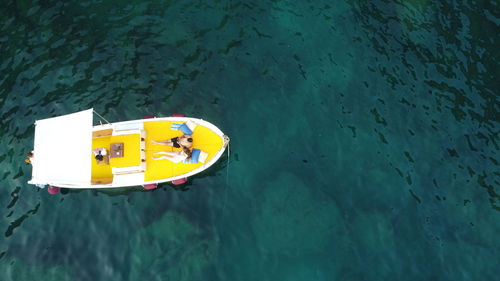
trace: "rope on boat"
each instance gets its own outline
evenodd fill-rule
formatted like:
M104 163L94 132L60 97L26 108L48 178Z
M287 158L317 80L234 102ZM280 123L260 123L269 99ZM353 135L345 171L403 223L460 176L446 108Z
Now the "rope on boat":
M230 156L230 146L228 143L227 149L228 153L227 154L227 167L226 172L227 170L226 177L226 185L228 185L229 172Z
M111 124L111 123L98 113L94 110L93 111L97 116L98 114L98 118L99 117L109 124Z
M229 146L230 138L226 135L223 136L224 142L224 146L227 147L227 158L226 177L226 186L224 192L224 198L222 210L222 216L224 215L227 199L227 191L229 184L228 182L229 178L229 172L230 154L230 144Z
M226 185L228 185L229 171L230 153L230 147L229 142L230 144L230 139L227 135L223 135L224 147L227 147L227 158L226 181Z

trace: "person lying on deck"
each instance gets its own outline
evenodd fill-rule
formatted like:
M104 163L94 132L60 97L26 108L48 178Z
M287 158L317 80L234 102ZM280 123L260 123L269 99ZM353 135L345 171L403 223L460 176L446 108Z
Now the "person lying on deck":
M156 155L161 155L161 156L154 158L156 157L151 158L154 160L158 160L167 159L173 162L173 163L177 163L181 162L185 160L189 160L191 158L192 152L189 148L183 147L181 151L163 151L152 153Z
M163 141L152 141L153 144L168 145L178 148L191 148L192 146L193 140L191 135L183 135L179 137L175 137L171 139Z

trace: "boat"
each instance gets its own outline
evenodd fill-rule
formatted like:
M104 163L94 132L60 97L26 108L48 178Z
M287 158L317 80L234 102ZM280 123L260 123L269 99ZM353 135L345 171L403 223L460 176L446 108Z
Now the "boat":
M152 118L148 116L142 119L127 121L94 125L94 113L101 117L92 109L35 121L35 127L33 157L31 161L32 167L32 178L27 183L42 186L87 189L117 188L135 186L143 186L149 189L165 182L178 182L204 171L219 160L228 146L229 138L216 126L202 119L174 115L170 117ZM158 152L167 151L175 152L182 150L169 145L157 144L153 141L164 141L184 134L192 136L192 157L176 164L168 159L157 160Z

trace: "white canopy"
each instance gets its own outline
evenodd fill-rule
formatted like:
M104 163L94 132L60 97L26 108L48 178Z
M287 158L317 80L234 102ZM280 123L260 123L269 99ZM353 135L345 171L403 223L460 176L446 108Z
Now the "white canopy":
M32 161L33 166L32 179L29 184L51 184L56 186L79 187L89 187L91 180L91 160L93 116L93 109L89 109L81 112L35 121L34 157Z

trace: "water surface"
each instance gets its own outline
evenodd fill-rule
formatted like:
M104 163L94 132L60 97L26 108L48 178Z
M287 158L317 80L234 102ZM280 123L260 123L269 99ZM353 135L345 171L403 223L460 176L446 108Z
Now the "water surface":
M500 251L498 126L499 120L499 9L497 1L448 1L442 4L423 0L401 1L117 1L3 1L0 5L0 59L1 205L0 280L291 280L493 280L500 272L496 265ZM215 166L191 179L188 184L177 189L167 183L152 192L138 187L125 190L91 191L69 191L53 196L26 183L31 177L31 168L23 162L25 153L33 148L34 120L86 109L92 107L112 122L141 118L145 115L167 116L180 112L212 122L231 137L230 151Z

